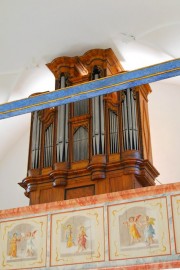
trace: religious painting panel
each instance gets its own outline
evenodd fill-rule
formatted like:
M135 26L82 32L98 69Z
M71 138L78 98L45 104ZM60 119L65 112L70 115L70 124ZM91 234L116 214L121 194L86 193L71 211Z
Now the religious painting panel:
M105 260L104 259L104 216L103 207L98 207L100 208L87 209L70 212L65 212L52 215L51 232L51 266L60 265L66 265L82 263L97 262Z
M176 253L180 254L180 232L179 228L180 222L180 195L175 195L171 197L172 201L173 218L174 235L175 237L175 245Z
M0 225L0 254L1 260L0 265L1 263L0 269L18 269L42 267L45 266L46 260L46 248L47 226L47 216L38 216L40 217L35 217L16 220L1 222Z
M139 258L153 256L158 256L167 255L171 253L170 247L169 234L169 229L167 211L167 206L166 197L161 197L163 198L145 200L122 204L114 205L108 207L109 247L109 252L110 260L115 260L133 258Z

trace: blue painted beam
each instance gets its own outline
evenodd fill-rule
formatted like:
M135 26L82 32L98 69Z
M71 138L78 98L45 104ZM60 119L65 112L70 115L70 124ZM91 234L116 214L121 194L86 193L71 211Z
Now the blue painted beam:
M132 87L157 81L176 76L180 75L180 59L177 59L170 61L128 72L122 73L117 74L112 76L103 78L78 85L69 87L44 94L16 101L15 101L0 105L0 119L8 118L14 116L31 112L64 104L77 101L84 99L91 98L96 96L114 92L114 91L118 91Z

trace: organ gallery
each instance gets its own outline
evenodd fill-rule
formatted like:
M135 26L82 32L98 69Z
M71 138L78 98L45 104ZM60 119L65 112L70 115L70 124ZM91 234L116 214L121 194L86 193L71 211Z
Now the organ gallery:
M27 177L20 184L25 190L25 194L30 200L30 204L36 204L89 196L155 185L155 179L159 175L152 162L152 156L148 110L148 95L151 91L150 85L142 85L136 87L113 93L95 97L90 99L78 100L73 103L65 104L60 106L33 112L31 118L29 153ZM111 49L93 49L81 56L69 57L59 57L46 65L54 75L55 79L55 89L61 89L65 92L67 87L79 84L83 84L92 80L101 80L102 77L111 76L125 72L114 53Z

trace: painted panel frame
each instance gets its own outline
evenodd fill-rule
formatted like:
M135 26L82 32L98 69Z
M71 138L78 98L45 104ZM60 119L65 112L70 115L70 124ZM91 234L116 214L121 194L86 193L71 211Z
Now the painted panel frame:
M0 223L0 243L3 243L0 247L0 261L1 269L20 269L29 268L44 267L46 264L47 235L47 216L40 216L36 217L26 218L16 220L4 221Z
M104 225L104 207L98 207L96 208L86 209L55 214L52 215L51 226L51 266L76 264L96 262L104 261L105 255Z
M170 255L171 251L169 229L168 217L167 208L167 201L166 197L161 197L161 198L138 201L131 202L108 206L108 228L109 250L109 260L124 260L134 258L138 258L159 256Z
M180 254L180 232L179 228L180 224L180 196L179 194L177 195L172 195L171 198L172 209L173 217L173 222L174 234L175 250L177 254Z

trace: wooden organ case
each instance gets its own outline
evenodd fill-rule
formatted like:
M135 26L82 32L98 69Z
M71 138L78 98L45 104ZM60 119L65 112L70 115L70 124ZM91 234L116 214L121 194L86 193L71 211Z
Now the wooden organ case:
M142 85L134 88L68 104L57 107L34 112L32 114L28 169L27 177L20 184L25 190L25 195L30 198L30 205L35 204L75 198L131 189L153 185L158 173L152 164L152 158L148 112L148 101L147 97L151 90L149 85ZM65 88L72 85L84 83L93 80L99 79L103 77L116 74L124 71L120 63L111 49L94 49L87 52L82 56L78 57L60 57L55 59L50 63L47 66L55 76L55 89Z

